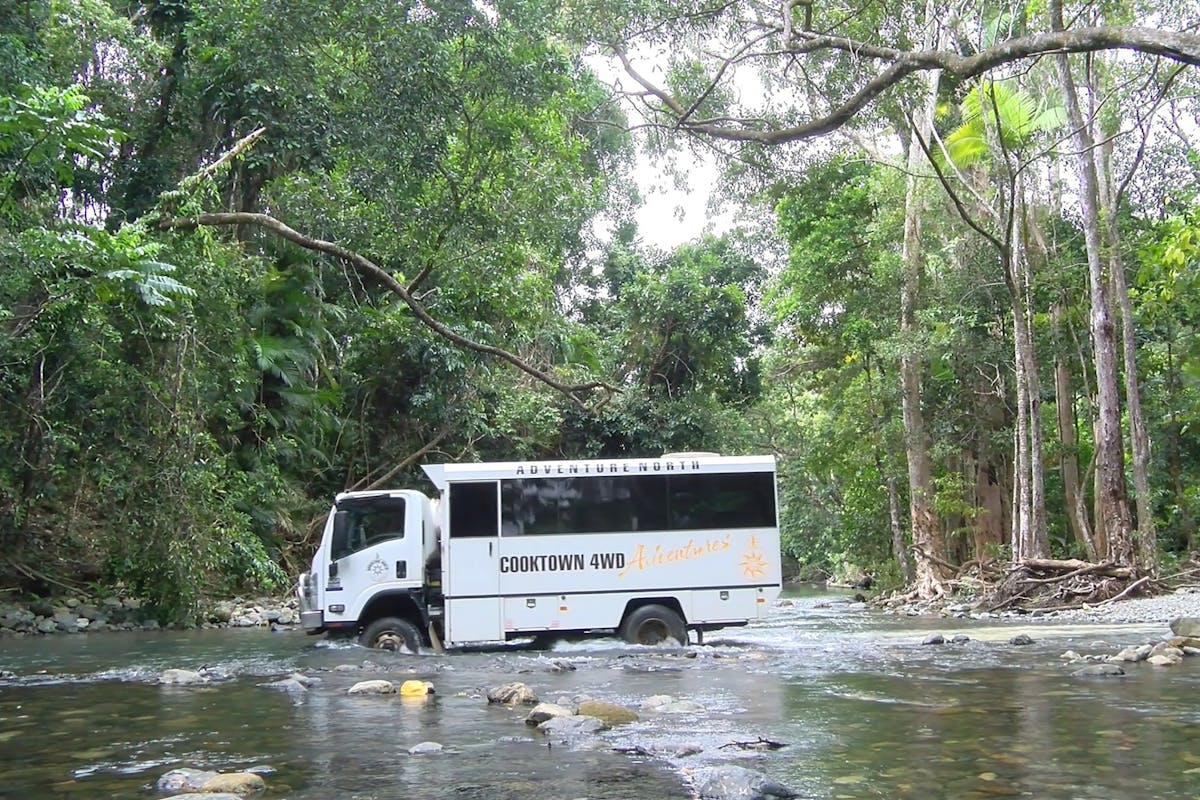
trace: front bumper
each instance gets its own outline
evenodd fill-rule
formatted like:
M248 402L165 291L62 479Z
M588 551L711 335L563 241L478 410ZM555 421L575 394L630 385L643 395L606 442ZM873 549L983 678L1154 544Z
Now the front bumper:
M296 595L299 601L301 626L308 634L316 634L325 630L323 611L316 607L315 596L316 592L312 580L312 573L307 573L300 576L296 586Z

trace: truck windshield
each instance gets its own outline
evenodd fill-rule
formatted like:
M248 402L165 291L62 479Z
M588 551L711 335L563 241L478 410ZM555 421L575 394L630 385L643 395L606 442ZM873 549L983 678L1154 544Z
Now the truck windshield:
M345 546L332 553L335 560L355 552L395 539L403 538L405 531L405 499L397 497L350 498L338 503L337 512L347 512L346 526L348 534Z

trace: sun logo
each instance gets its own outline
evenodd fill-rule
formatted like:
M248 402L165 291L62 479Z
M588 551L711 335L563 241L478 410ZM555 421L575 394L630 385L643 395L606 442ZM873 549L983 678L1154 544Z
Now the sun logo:
M757 536L752 536L749 541L747 550L742 555L739 564L745 576L753 578L765 575L768 565L766 560L758 549Z

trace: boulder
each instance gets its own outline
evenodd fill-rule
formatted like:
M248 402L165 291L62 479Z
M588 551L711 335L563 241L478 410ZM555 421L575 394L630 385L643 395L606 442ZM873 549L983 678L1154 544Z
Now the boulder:
M704 800L780 800L797 797L797 792L771 779L763 773L737 766L721 766L721 767L697 769L692 772L691 777L698 797Z
M190 685L208 682L207 679L203 674L195 671L183 669L166 669L159 675L158 682L165 685Z
M675 701L675 698L670 695L654 695L643 700L640 706L642 710L656 710Z
M923 645L940 645L945 643L945 637L939 633L934 633L926 636L921 643Z
M1173 666L1182 662L1182 654L1178 655L1166 653L1161 653L1148 657L1147 663L1157 666Z
M188 768L178 768L169 771L160 777L155 785L157 791L165 793L175 793L183 791L197 791L209 780L219 774L214 771L201 770Z
M575 712L571 709L554 703L542 702L533 707L525 719L526 724L532 726L537 726L551 718L560 717L573 716Z
M595 734L607 729L604 722L594 717L577 715L553 717L537 725L538 730L549 736L562 739L569 739L581 736Z
M1179 648L1183 650L1200 648L1200 638L1192 637L1175 636L1166 641L1168 645Z
M963 634L956 634L950 639L950 643L953 644L959 645L968 643L970 640L970 636Z
M659 713L666 714L695 714L704 713L707 709L702 705L693 701L687 700L677 700L655 707L654 710Z
M396 692L396 688L394 684L387 680L378 679L358 682L348 689L348 694L392 694Z
M1118 652L1115 656L1110 656L1107 660L1111 662L1137 662L1143 660L1146 656L1140 653L1139 648L1127 647Z
M433 741L424 741L413 746L408 749L409 755L425 755L442 753L444 749L443 745Z
M223 793L243 797L251 797L256 796L264 792L266 788L266 783L260 775L248 772L218 774L208 780L200 787L200 791L206 793Z
M1154 646L1151 652L1150 656L1162 655L1182 657L1184 652L1179 648L1174 646L1167 642L1163 642Z
M1033 644L1034 640L1027 634L1018 634L1010 639L1009 642L1012 645L1021 646Z
M290 677L285 679L259 684L261 686L291 693L302 693L307 691L307 687L303 682L298 680L294 677Z
M616 704L592 700L588 700L579 704L577 714L584 716L590 716L599 719L609 727L638 721L638 714L631 709Z
M535 705L539 701L536 695L525 683L513 682L496 687L489 688L486 693L489 704L501 704L510 706L523 705Z
M1200 638L1200 618L1192 617L1179 617L1170 621L1170 628L1173 634L1177 636L1192 638Z

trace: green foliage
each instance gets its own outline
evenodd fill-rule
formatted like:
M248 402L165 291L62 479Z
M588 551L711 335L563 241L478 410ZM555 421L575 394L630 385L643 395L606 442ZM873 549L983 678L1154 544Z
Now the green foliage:
M987 81L973 88L966 94L960 106L961 125L945 137L946 153L953 164L963 168L989 159L992 151L991 143L993 139L1009 150L1018 150L1027 146L1035 136L1062 128L1066 121L1066 110L1057 105L1040 104L1028 93L1005 82Z

